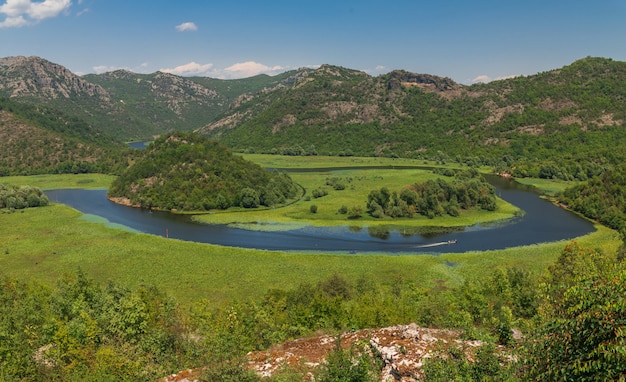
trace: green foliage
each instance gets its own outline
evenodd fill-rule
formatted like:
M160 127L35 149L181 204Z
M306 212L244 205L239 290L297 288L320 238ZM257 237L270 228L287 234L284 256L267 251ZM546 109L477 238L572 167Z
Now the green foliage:
M180 132L160 137L147 148L143 156L114 181L108 193L112 197L127 197L132 204L147 208L203 211L217 208L224 209L234 206L249 208L278 205L296 196L298 189L289 176L283 173L266 171L259 166L234 155L220 144L194 134Z
M610 227L623 233L626 233L626 165L622 164L612 169L607 170L600 176L594 177L586 183L575 186L566 190L559 195L562 201L575 211L579 212L591 219L597 220Z
M316 380L323 382L371 382L378 381L380 377L380 366L376 365L369 353L369 349L362 347L360 349L354 346L347 350L342 348L340 338L337 338L334 349L327 355L326 362L321 365Z
M26 283L6 277L0 277L0 376L4 380L92 380L96 381L115 380L123 381L140 380L153 380L169 373L185 364L190 365L198 361L198 344L190 342L175 304L156 289L144 286L133 291L109 282L105 287L95 283L79 271L76 275L66 275L53 289L34 283Z
M527 342L526 374L529 379L550 381L565 380L589 381L622 379L626 373L626 305L623 295L623 288L626 283L626 269L623 263L616 263L615 259L593 250L579 248L576 243L569 243L554 266L550 268L543 287L539 329L534 331Z
M458 174L454 182L448 183L442 179L430 180L420 184L415 184L404 189L399 193L390 191L385 187L369 192L367 204L368 211L374 218L393 217L411 217L416 213L432 218L446 213L451 216L460 216L461 210L468 210L476 207L493 212L496 208L495 189L474 170Z
M397 71L374 78L344 68L327 66L308 73L298 87L278 89L250 102L239 105L223 117L226 122L230 116L245 115L251 116L238 126L218 127L204 132L236 150L253 146L256 152L294 152L291 148L315 146L317 152L334 155L427 158L442 164L453 160L473 166L490 165L519 177L526 176L584 180L596 168L621 162L626 158L622 148L626 143L623 127L625 116L623 102L626 86L619 79L626 75L626 66L624 62L588 57L563 68L539 74L468 86L457 85L449 79ZM427 86L411 86L422 83Z
M434 357L427 358L423 367L423 379L425 382L436 381L506 381L515 380L516 364L506 361L503 355L491 344L485 344L477 349L471 360L466 353L467 349L453 348L438 352Z
M28 186L15 186L5 185L0 183L0 209L14 210L32 207L46 206L49 202L48 198L39 188Z

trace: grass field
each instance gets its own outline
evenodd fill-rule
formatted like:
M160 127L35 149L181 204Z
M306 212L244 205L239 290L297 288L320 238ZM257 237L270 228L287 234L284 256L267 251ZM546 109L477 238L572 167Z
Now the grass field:
M359 226L384 225L411 227L427 227L431 226L446 227L468 226L484 222L507 219L512 217L519 210L503 200L498 200L498 209L494 212L479 210L465 212L458 217L443 216L433 220L419 215L413 218L393 219L389 218L377 219L370 216L365 212L367 199L370 192L385 187L392 191L401 191L405 186L440 177L430 170L418 169L367 169L321 170L317 172L300 172L296 169L288 174L307 191L305 197L296 203L281 208L246 211L228 211L199 215L195 218L203 223L230 224L251 229L266 230L287 229L304 225L316 225L320 226L345 225ZM345 214L337 213L342 206L348 207L359 206L364 212L361 218L351 219ZM338 179L347 187L343 190L336 190L325 183L330 178ZM318 198L311 197L312 192L317 189L323 189L328 195ZM311 213L311 205L317 206L317 213Z
M81 213L62 205L52 205L47 207L22 210L12 213L0 213L0 274L36 279L53 284L63 273L73 273L80 269L99 282L112 280L131 287L141 284L156 285L185 305L204 298L215 306L238 299L258 299L270 288L290 289L303 282L316 282L337 273L351 282L363 276L384 285L391 285L399 280L422 287L438 284L454 286L468 279L478 278L497 267L518 266L539 274L555 260L564 247L566 242L552 243L494 251L457 254L399 256L382 254L375 255L303 254L234 248L186 242L116 229L81 217ZM59 188L76 187L95 188L106 187L113 177L95 175L79 176L55 176L16 178L1 178L4 183L37 185L42 188ZM599 225L596 232L576 239L582 247L598 248L613 253L621 243L619 234ZM403 172L386 171L382 176L387 181L407 184L409 179L432 176L419 170L402 170ZM288 224L310 219L307 201L298 206L279 213ZM331 206L329 196L314 201L320 209L313 222L325 216L335 217L336 203L344 203L339 195ZM302 172L297 179L304 184L314 184L319 181ZM349 172L333 172L332 176L357 177L356 169ZM368 178L358 184L365 189L378 183ZM276 211L262 211L259 216L267 216ZM284 157L264 160L280 162ZM345 190L340 192L357 192L357 190Z

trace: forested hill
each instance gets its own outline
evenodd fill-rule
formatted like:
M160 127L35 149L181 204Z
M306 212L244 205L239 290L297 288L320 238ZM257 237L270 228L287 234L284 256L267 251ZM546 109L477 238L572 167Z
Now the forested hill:
M197 134L178 132L160 137L143 152L143 156L114 181L108 193L110 199L119 203L148 208L171 210L197 210L224 209L234 206L249 208L278 205L296 196L298 189L288 175L276 172L270 173L257 165L233 154L221 145Z
M27 175L47 173L82 173L91 172L114 173L127 166L125 155L121 154L129 148L102 132L92 127L83 121L60 112L43 106L36 107L0 97L0 176L9 175Z
M234 108L220 119L199 131L216 138L233 149L293 154L374 155L412 157L445 155L451 158L477 156L531 160L579 157L600 162L605 160L616 161L622 158L626 137L624 126L626 119L626 63L608 59L587 57L562 68L526 77L519 77L469 86L460 85L448 78L397 71L374 78L362 72L326 65L301 78L294 86L258 96Z
M46 105L83 120L101 130L113 135L120 140L149 139L153 136L177 130L191 130L204 126L234 104L242 101L238 98L247 92L251 94L289 85L301 71L288 72L273 77L262 75L241 80L223 80L195 77L182 77L161 72L149 74L138 74L123 70L117 70L109 73L78 76L63 66L38 57L18 57L0 58L0 95L35 105Z
M520 175L540 173L535 160L563 162L567 159L582 159L595 165L623 160L624 131L626 88L626 63L605 58L588 57L561 68L541 73L468 86L459 84L448 78L399 70L375 77L359 71L324 64L316 70L303 68L272 77L263 75L239 80L222 80L203 77L181 77L166 73L138 74L122 70L98 75L77 76L62 66L37 57L0 57L0 95L36 105L47 105L78 118L122 140L144 138L177 130L194 130L220 141L231 149L294 154L372 155L439 158L476 157L491 160L505 158L503 164ZM573 173L576 168L554 168L547 171Z

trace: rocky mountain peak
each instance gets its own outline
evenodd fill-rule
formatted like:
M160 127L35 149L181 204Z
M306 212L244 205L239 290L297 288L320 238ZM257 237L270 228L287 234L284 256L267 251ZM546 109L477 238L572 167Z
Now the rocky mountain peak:
M434 90L440 92L460 90L464 86L459 84L447 77L442 77L426 74L421 74L400 70L394 70L389 75L388 88L391 90L398 90L402 85L409 86L418 86L422 88Z
M81 97L96 97L103 101L108 102L110 98L106 90L99 86L86 81L63 66L38 57L28 57L18 56L0 59L0 92L10 97L30 97L42 99L51 99Z

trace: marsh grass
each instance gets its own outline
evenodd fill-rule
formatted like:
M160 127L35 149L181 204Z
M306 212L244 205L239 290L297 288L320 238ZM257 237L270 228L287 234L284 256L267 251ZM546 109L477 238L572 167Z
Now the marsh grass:
M548 264L554 261L564 246L564 242L513 248L505 250L459 254L428 255L342 254L307 254L245 249L187 242L150 235L133 233L83 219L80 213L62 205L52 205L47 207L28 209L21 213L0 214L0 273L18 277L35 278L52 284L64 273L73 273L80 269L98 281L113 280L132 287L143 284L155 285L185 304L204 299L215 305L234 300L259 299L268 289L277 288L284 289L293 288L304 282L316 283L337 273L353 284L359 278L365 277L375 283L390 286L399 281L422 287L436 285L458 285L465 280L487 274L495 267L517 266L537 272L543 271ZM620 243L618 233L599 226L598 231L577 239L581 245L594 248L599 247L607 251L615 250Z
M100 174L43 174L45 175L21 176L16 176L0 177L0 183L15 185L28 185L39 188L43 190L54 189L75 188L108 189L111 183L116 177L112 175Z
M568 188L576 185L582 183L578 181L566 181L551 179L529 178L516 178L516 181L522 184L533 186L539 189L543 194L551 196L555 195L563 191Z

